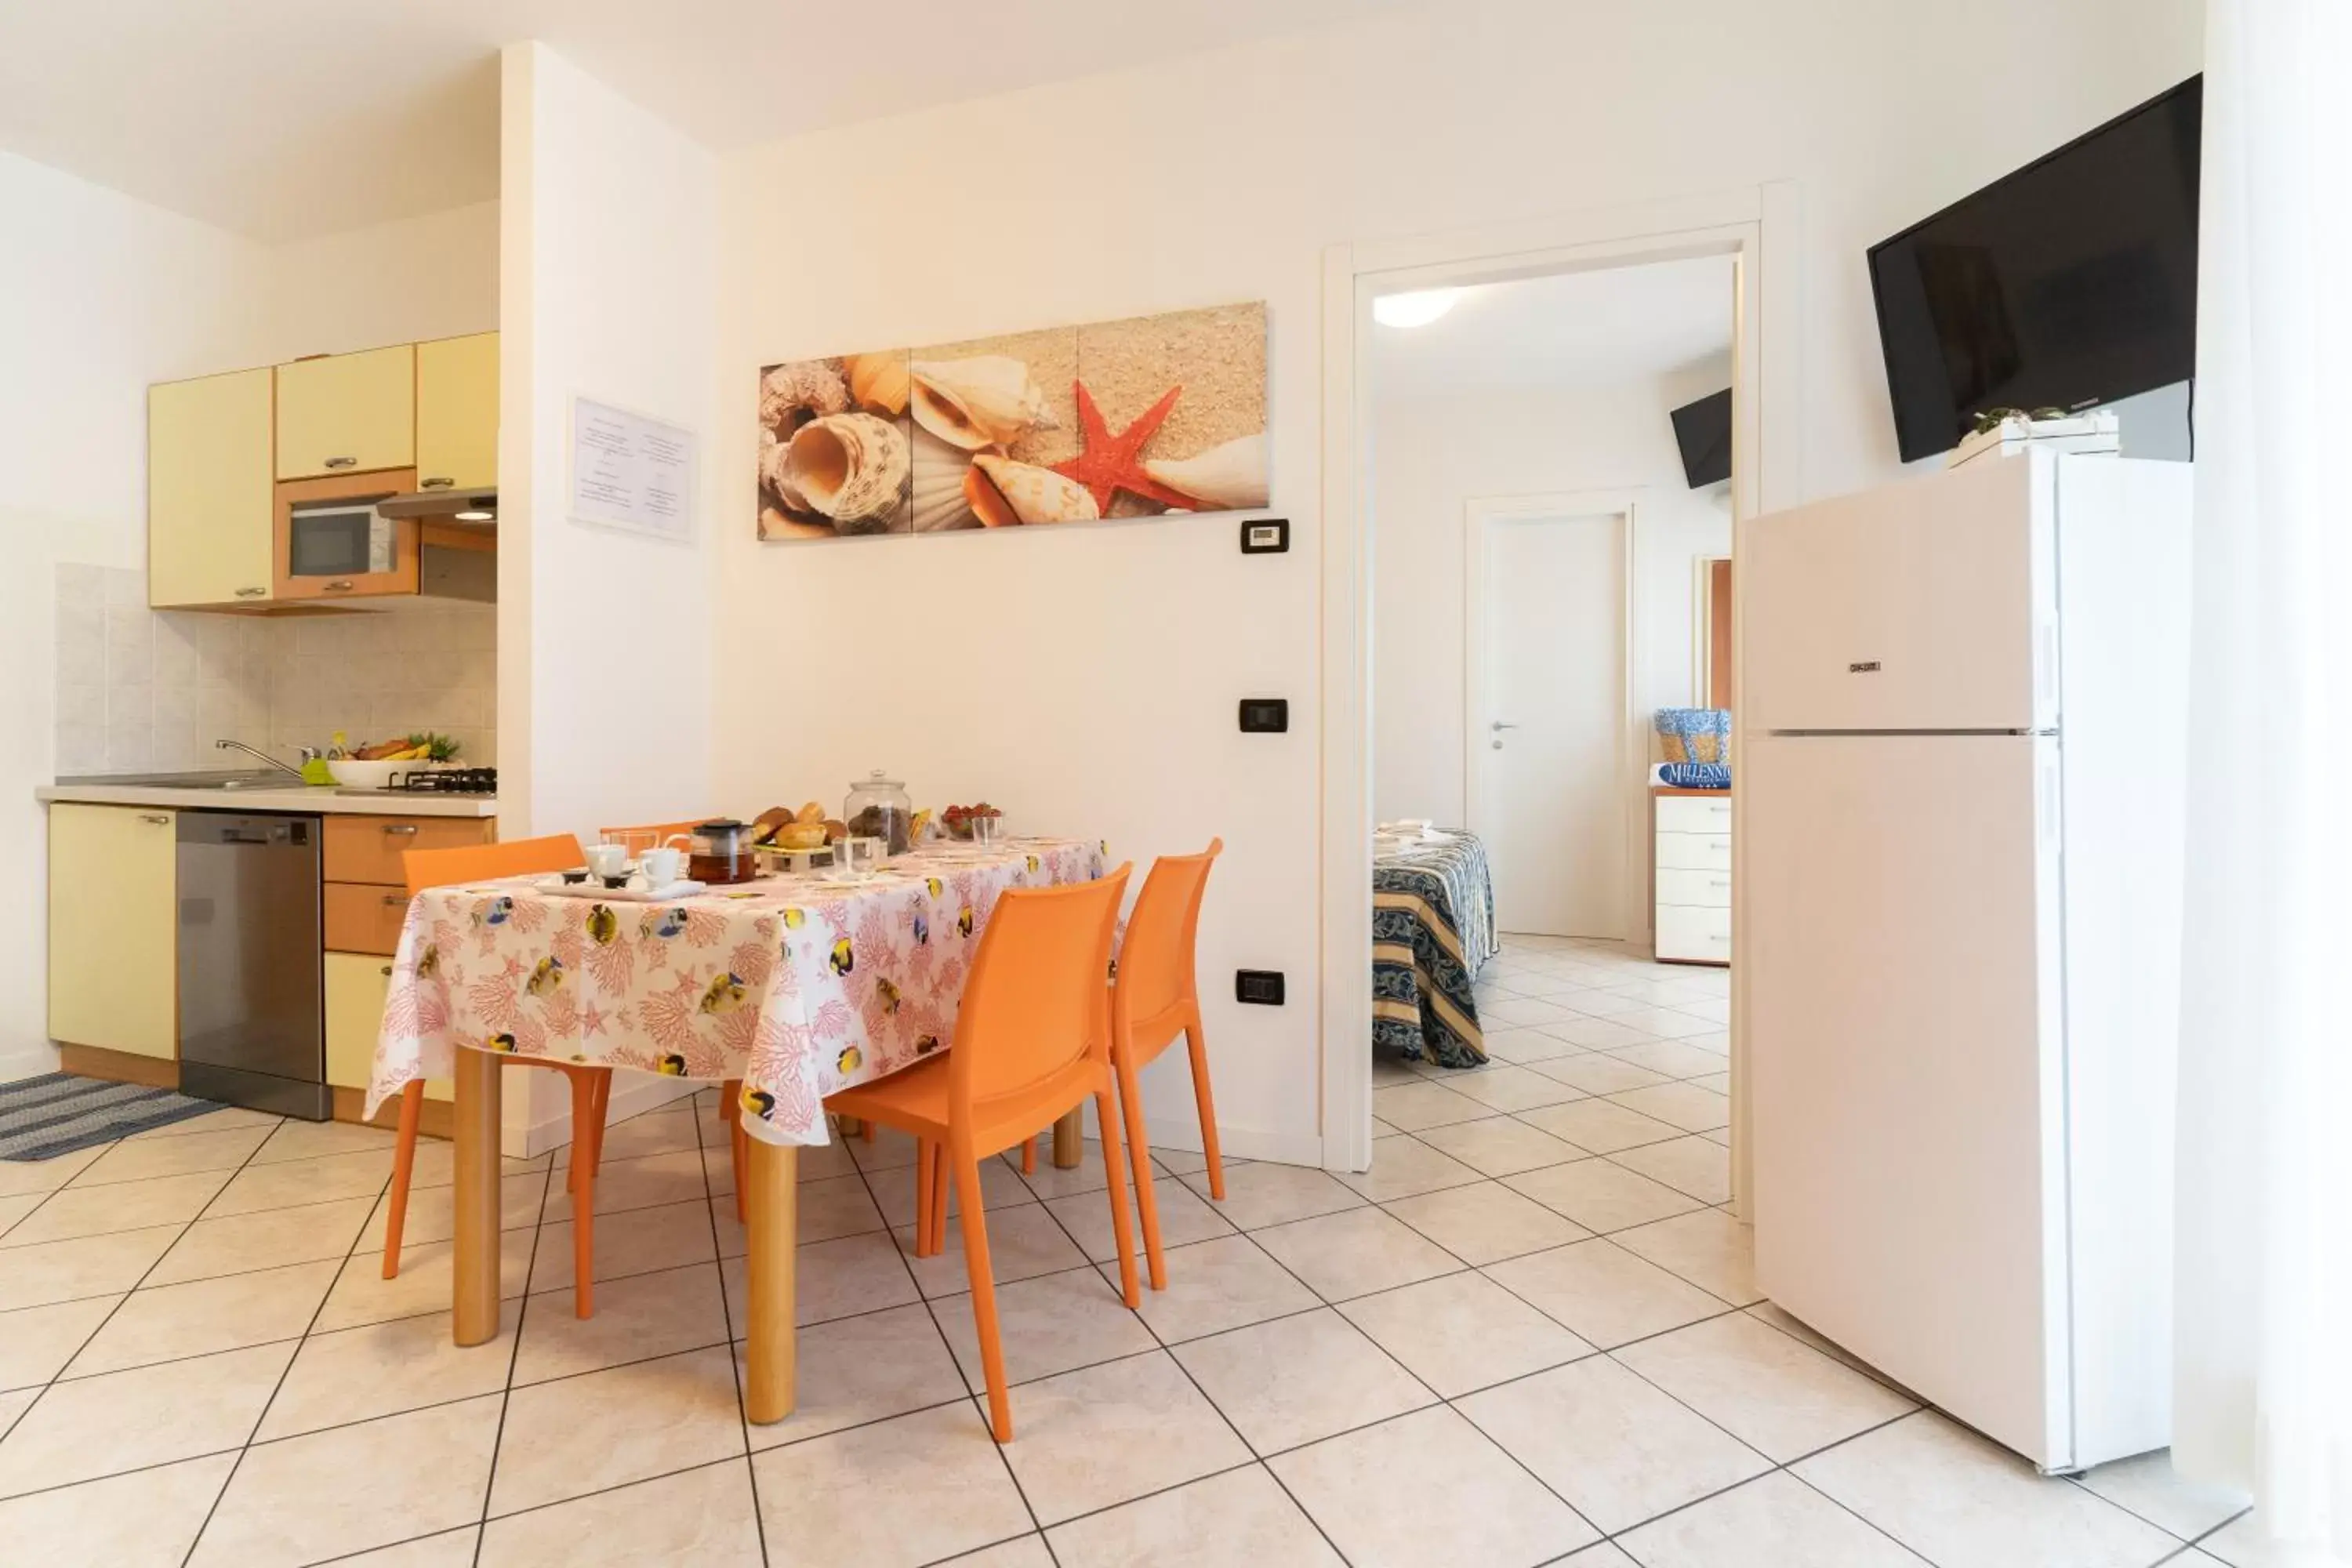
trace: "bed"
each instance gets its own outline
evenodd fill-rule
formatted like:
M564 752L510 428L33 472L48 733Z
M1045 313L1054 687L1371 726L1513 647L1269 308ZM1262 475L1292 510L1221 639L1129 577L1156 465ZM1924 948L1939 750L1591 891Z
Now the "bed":
M1486 1061L1473 992L1475 977L1497 950L1490 876L1484 845L1472 834L1431 829L1415 836L1381 835L1375 839L1373 882L1373 1042L1410 1059L1428 1058L1448 1068L1476 1068Z

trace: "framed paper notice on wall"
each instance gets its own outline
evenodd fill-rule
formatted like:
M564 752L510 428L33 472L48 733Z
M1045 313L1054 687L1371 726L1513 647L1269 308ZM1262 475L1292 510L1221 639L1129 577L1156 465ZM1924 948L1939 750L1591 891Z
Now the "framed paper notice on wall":
M641 533L677 543L691 542L694 532L693 510L698 458L696 436L689 430L585 398L575 396L572 406L569 515L577 522Z

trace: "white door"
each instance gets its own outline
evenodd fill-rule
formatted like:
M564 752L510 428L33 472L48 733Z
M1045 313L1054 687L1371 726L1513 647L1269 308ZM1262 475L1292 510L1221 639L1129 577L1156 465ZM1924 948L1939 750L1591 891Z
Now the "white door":
M1470 658L1469 805L1473 827L1486 842L1495 889L1496 924L1503 931L1625 939L1624 879L1627 856L1625 564L1626 517L1612 513L1582 516L1487 516L1475 520Z

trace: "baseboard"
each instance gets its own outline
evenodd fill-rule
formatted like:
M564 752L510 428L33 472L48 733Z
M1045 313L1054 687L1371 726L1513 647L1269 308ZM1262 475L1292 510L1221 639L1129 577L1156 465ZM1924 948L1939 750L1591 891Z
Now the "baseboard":
M59 1070L58 1050L52 1046L45 1044L0 1056L0 1083L48 1074Z
M58 1048L59 1070L81 1076L176 1090L179 1083L178 1061L99 1047L60 1043Z
M615 1071L606 1115L607 1126L687 1097L708 1085L633 1071ZM570 1142L573 1137L567 1095L559 1101L555 1112L520 1128L509 1126L501 1131L502 1152L509 1158L530 1158Z

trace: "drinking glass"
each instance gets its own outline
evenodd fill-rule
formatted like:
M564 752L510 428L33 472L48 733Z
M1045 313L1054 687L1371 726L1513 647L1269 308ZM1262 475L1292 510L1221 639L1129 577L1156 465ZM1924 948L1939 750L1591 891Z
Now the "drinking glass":
M850 879L864 879L877 874L882 860L885 844L880 837L867 836L845 837L835 846L837 867L843 876Z
M1001 818L991 816L977 816L970 820L971 841L975 846L985 847L994 844L999 837L998 831Z

